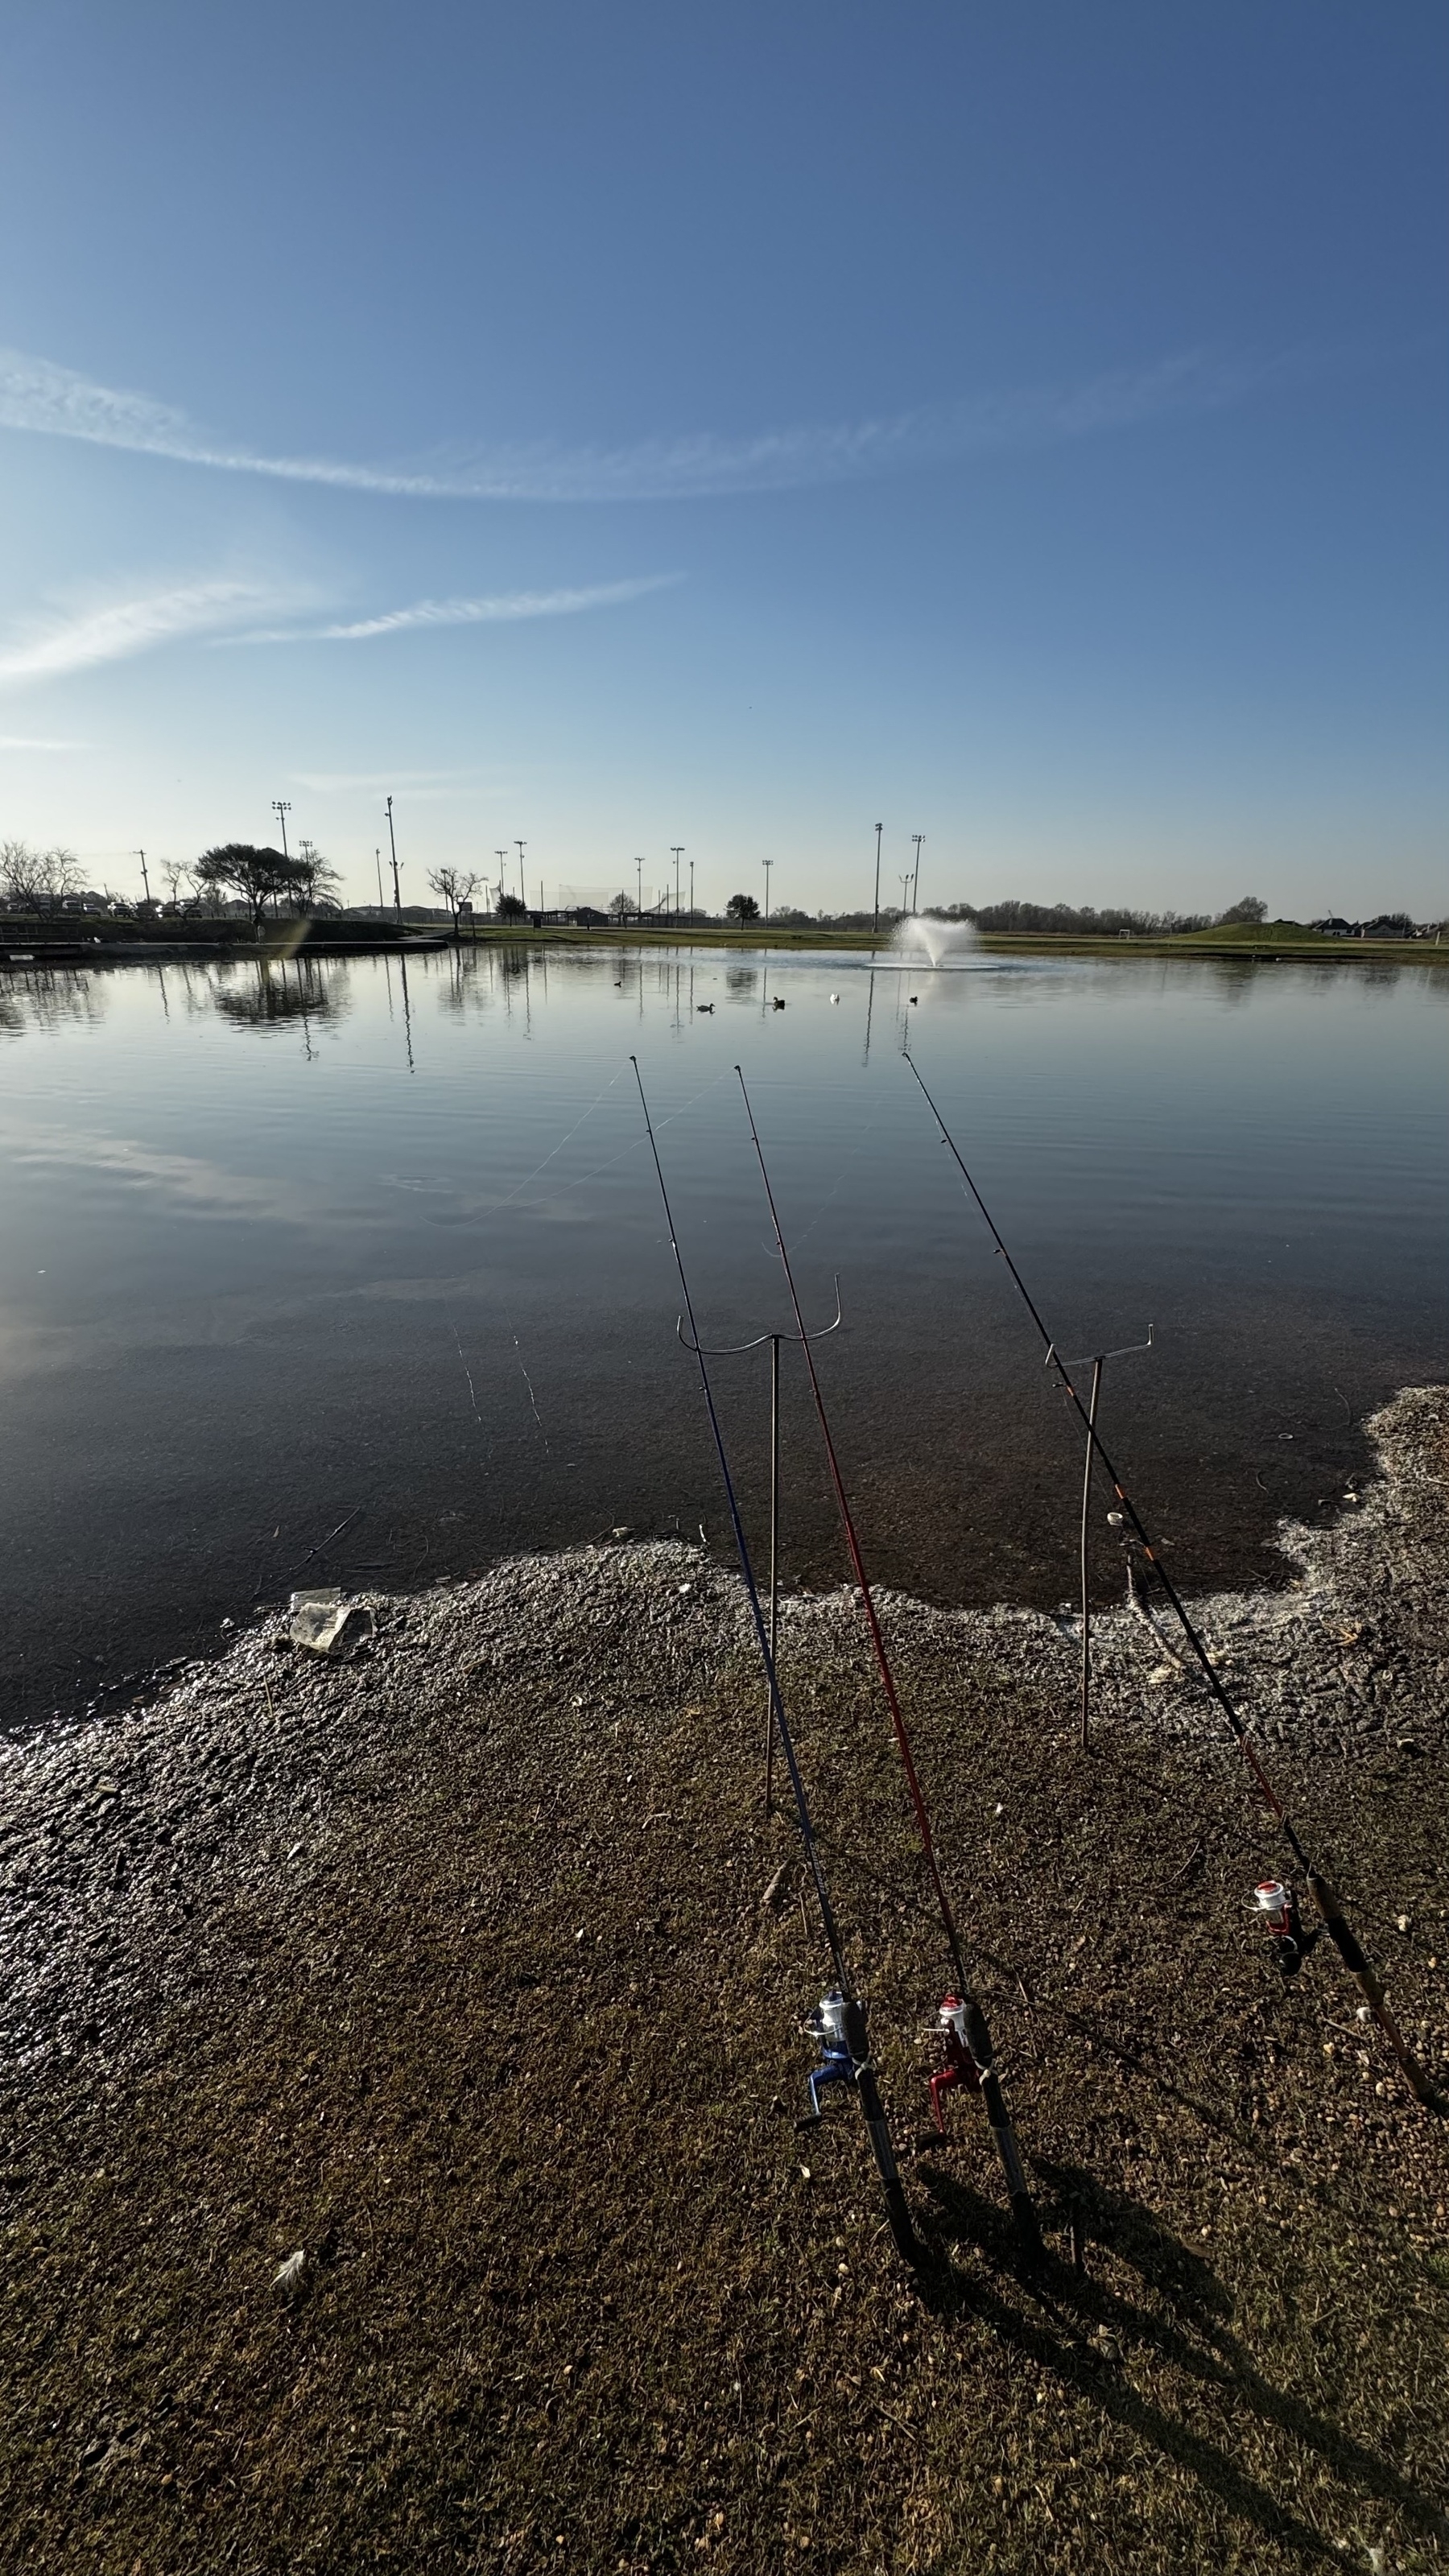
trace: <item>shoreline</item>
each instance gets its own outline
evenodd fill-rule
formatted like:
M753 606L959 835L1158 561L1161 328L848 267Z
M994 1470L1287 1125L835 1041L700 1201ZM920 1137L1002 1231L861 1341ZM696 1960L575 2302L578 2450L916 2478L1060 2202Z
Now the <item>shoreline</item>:
M943 2144L923 2124L920 2035L941 1967L858 1610L841 1592L782 1603L782 1673L915 2211L945 2266L926 2306L895 2268L855 2126L842 2114L802 2150L803 2010L819 1989L820 1951L789 1821L760 1814L761 1690L738 1582L677 1541L505 1560L479 1581L368 1602L377 1633L337 1664L279 1645L275 1611L136 1709L4 1757L11 2305L0 2516L14 2567L344 2568L390 2555L413 2569L663 2568L803 2562L932 2569L992 2532L1000 2568L1280 2563L1285 2532L1322 2556L1346 2530L1404 2553L1449 2536L1435 2499L1449 2275L1437 2256L1448 2184L1442 2128L1400 2094L1331 1955L1281 1987L1249 1901L1280 1850L1209 1707L1131 1610L1099 1618L1096 1749L1076 1751L1074 1623L1025 1610L942 1611L890 1594L882 1610L1055 2264L1050 2310L1014 2275L993 2158L969 2104ZM1407 1389L1370 1424L1383 1470L1328 1530L1283 1530L1297 1582L1194 1604L1315 1846L1342 1868L1348 1908L1414 2045L1441 2077L1449 2048L1444 1610L1449 1597L1449 1389ZM1075 2542L1045 2557L1038 2491ZM274 2276L301 2252L296 2297Z

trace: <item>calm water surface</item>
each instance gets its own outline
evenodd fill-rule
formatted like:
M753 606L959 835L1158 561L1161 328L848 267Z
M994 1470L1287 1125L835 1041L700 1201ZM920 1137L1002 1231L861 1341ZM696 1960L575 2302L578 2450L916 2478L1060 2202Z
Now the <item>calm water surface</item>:
M12 1727L85 1703L107 1679L218 1642L219 1624L307 1579L405 1585L628 1524L640 1532L724 1533L696 1380L674 1334L678 1295L627 1059L639 1055L705 1331L728 1343L789 1321L732 1067L743 1062L811 1313L827 1322L839 1273L845 1321L820 1363L879 1576L943 1601L1061 1601L1073 1591L1081 1450L1029 1329L899 1056L904 1027L1049 1323L1070 1356L1157 1335L1154 1351L1108 1369L1104 1425L1187 1585L1276 1576L1270 1536L1282 1511L1324 1516L1365 1463L1360 1417L1399 1385L1446 1376L1449 979L1428 968L997 961L871 971L865 959L517 949L399 961L19 972L0 979L3 1698ZM841 1563L800 1382L787 1358L786 1561L796 1579L834 1580ZM764 1490L767 1355L720 1363L720 1387L756 1529ZM1104 1527L1098 1572L1104 1593L1120 1580Z

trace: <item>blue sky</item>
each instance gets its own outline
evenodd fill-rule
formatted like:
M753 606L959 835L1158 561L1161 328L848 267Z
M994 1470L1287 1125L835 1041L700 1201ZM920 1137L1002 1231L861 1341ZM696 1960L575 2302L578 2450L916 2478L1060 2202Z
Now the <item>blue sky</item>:
M0 23L0 834L75 845L95 882L138 884L134 848L183 861L216 839L271 837L274 796L365 898L391 790L408 895L441 859L478 864L525 836L530 890L664 882L670 843L685 844L703 903L744 887L804 906L869 902L876 819L885 822L888 890L924 831L921 901L1003 896L1215 908L1253 887L1280 910L1446 909L1445 117L1449 26L1439 6L1350 5L830 6L348 6L11 0Z

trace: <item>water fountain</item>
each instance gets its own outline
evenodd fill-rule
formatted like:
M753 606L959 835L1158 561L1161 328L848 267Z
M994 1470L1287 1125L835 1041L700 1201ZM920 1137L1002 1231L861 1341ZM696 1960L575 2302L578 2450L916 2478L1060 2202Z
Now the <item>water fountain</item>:
M904 917L896 925L892 935L892 946L899 954L936 968L975 949L978 944L974 927L966 921L941 919L927 914L912 914Z

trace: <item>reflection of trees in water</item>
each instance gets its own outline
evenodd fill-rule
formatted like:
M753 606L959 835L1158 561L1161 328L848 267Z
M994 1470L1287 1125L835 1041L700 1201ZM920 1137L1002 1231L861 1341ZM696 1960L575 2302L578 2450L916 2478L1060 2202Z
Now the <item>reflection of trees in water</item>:
M300 956L288 961L262 960L247 968L222 971L224 979L213 997L214 1009L235 1027L261 1029L301 1023L306 1032L313 1022L335 1022L347 1014L351 1003L346 968Z
M729 965L725 970L725 983L727 994L732 998L749 998L755 991L759 980L757 969Z
M97 1026L104 1019L108 997L103 980L84 970L45 967L21 973L10 971L0 978L0 1034L16 1038L32 1031L47 1031L65 1026Z
M460 948L449 951L446 971L439 983L439 1008L457 1015L484 1008L492 998L494 966L492 950L466 950Z

